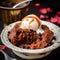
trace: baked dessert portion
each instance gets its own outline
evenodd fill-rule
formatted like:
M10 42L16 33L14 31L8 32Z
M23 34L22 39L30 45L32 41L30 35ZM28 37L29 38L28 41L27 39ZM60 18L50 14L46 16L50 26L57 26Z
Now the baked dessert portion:
M11 29L8 33L8 37L10 42L14 45L21 48L30 49L39 49L44 48L50 45L52 42L54 35L54 33L50 30L48 26L44 25L41 25L41 29L42 28L44 32L42 33L37 33L36 30L32 29L24 28L20 28L20 24L22 23L20 23L16 24L13 28L14 29ZM36 26L35 25L35 27L36 27Z

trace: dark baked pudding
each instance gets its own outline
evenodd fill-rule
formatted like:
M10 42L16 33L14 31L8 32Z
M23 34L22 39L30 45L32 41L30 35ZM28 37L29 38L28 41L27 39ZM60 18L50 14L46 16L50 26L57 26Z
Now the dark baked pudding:
M50 28L45 25L41 25L41 28L45 31L42 33L38 33L35 31L31 29L24 29L20 28L19 24L17 24L12 28L14 29L11 29L8 33L8 37L10 42L14 45L21 48L30 49L39 49L44 48L52 44L52 39L53 41L54 33L49 29Z

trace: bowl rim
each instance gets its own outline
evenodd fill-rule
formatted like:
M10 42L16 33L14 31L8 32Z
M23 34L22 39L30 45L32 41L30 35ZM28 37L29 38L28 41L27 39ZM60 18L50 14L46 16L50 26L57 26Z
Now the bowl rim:
M50 46L42 49L35 49L33 50L29 49L25 49L14 46L13 44L9 42L8 38L6 38L5 38L3 34L6 33L7 28L11 25L14 24L19 23L17 22L22 22L20 21L13 23L7 26L2 30L1 35L1 40L3 43L5 45L9 48L18 52L27 53L31 53L35 54L40 53L45 53L53 50L59 47L60 45L60 41L58 42L56 42ZM55 26L60 30L60 28L56 25L52 23L48 22L46 23L50 24L49 23L54 25ZM43 21L41 22L45 22L47 21ZM6 39L6 41L4 40ZM59 32L60 34L60 31ZM7 36L6 35L6 37L7 37Z
M16 8L8 7L6 7L0 6L0 9L7 10L18 10L22 9L26 7L30 4L30 2L26 2L28 3L24 5Z

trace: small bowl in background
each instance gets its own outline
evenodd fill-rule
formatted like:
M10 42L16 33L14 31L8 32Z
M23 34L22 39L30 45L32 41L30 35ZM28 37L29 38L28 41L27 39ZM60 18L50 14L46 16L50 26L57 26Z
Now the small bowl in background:
M3 21L4 22L4 26L5 26L12 23L17 21L21 21L21 19L26 15L24 14L28 12L26 11L28 8L28 4L29 6L30 2L26 2L28 3L25 3L18 7L14 8L13 9L14 4L12 7L8 6L9 7L4 6L0 6L0 17ZM15 4L19 2L15 2L19 0L11 0L12 1L8 3L7 1L3 2L1 2L2 4L6 5L7 4L11 4L11 6L14 2ZM6 4L4 4L4 3L5 3ZM0 5L1 5L1 4L0 3ZM9 1L9 0L8 0L8 1Z

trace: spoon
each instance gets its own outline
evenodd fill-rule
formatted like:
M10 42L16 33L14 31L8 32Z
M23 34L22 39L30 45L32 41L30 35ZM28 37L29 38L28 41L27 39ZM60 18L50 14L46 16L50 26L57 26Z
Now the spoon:
M4 45L0 45L0 52L2 52L4 54L5 58L5 60L16 60L18 59L14 58L11 57L3 51L6 47ZM1 34L0 36L1 38Z
M4 55L5 59L3 60L18 60L15 58L13 58L9 56L2 50L0 52L2 52Z
M26 0L22 2L20 2L18 3L13 6L13 8L15 8L20 5L21 7L22 5L23 4L26 2L29 2L33 0Z

